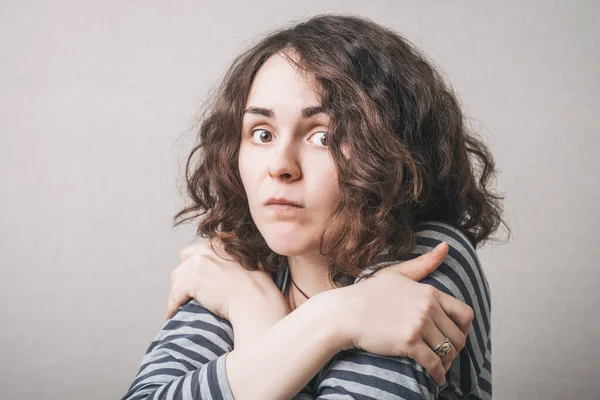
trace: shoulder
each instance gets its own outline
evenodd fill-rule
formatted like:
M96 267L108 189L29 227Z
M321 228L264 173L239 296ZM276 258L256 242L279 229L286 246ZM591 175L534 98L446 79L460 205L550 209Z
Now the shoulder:
M148 350L150 352L156 347L166 343L181 342L187 342L191 341L202 346L227 351L231 349L233 344L233 331L231 323L208 310L195 300L191 299L177 310L171 318L165 322L153 341Z
M360 276L355 279L356 283L380 268L390 265L413 259L432 250L435 246L444 241L448 244L449 250L442 264L431 274L420 282L432 284L441 290L458 298L462 301L467 300L466 291L484 291L481 300L490 305L490 289L475 248L464 233L456 227L446 223L435 221L426 221L418 224L415 229L415 245L409 254L401 258L397 259L386 253L380 255L372 266L365 268ZM443 283L449 284L444 287L439 284Z
M416 234L416 245L412 252L411 257L417 257L432 250L436 246L443 241L447 242L449 249L444 260L435 271L419 282L432 285L444 292L462 301L472 307L481 325L482 330L489 332L491 301L490 288L480 261L475 249L466 236L457 228L442 222L429 222L419 224Z
M475 248L462 231L454 226L439 221L427 221L419 224L415 229L416 243L410 254L402 259L393 260L385 255L373 266L364 271L367 275L378 268L415 258L430 251L441 242L447 242L449 249L444 260L435 271L419 282L431 285L437 289L469 305L474 310L474 317L465 348L456 359L447 375L457 379L448 379L452 385L442 392L447 394L453 388L453 394L462 395L467 393L485 398L491 395L491 297L490 288Z
M409 254L401 258L397 259L386 253L379 255L374 265L364 269L361 275L355 279L356 283L380 268L416 258L430 251L440 243L444 241L448 244L449 250L442 264L431 274L420 282L432 284L441 290L456 297L472 306L471 302L467 301L469 297L467 291L484 292L478 295L480 300L490 305L490 289L475 248L464 233L456 227L443 222L433 221L419 223L415 229L415 245Z
M449 250L442 264L431 274L420 282L428 283L468 304L472 307L476 306L489 309L491 305L490 288L475 248L463 232L451 225L440 222L426 222L418 225L416 232L416 244L411 256L417 257L430 251L436 246L443 241L447 242ZM488 314L482 317L489 317Z
M448 253L440 266L420 283L429 284L469 305L475 311L471 329L468 334L466 346L459 356L460 362L452 364L451 371L461 377L460 384L453 387L462 394L467 393L486 398L491 395L492 390L491 359L491 295L490 288L483 269L475 249L464 233L454 226L439 222L429 222L420 224L416 233L417 237L417 243L413 252L414 258L431 250L440 242L447 241L449 248Z
M443 240L453 240L470 249L475 250L473 246L465 234L465 233L456 227L447 223L438 221L426 221L418 224L415 229L416 237L424 237L437 238Z
M462 255L466 261L480 269L480 263L476 253L476 249L464 233L456 227L446 223L434 221L429 221L418 224L415 230L417 245L427 247L431 245L434 246L443 241L447 242L449 246L449 254L451 249L455 255ZM419 249L415 249L418 253Z
M164 328L177 329L177 327L185 327L183 326L195 327L217 333L225 332L227 334L232 331L232 326L229 321L211 312L194 299L191 299L180 307L165 324Z
M199 391L214 390L214 384L205 379L207 375L217 376L223 383L225 354L232 350L233 342L233 333L231 325L227 320L223 319L212 313L192 299L179 308L172 317L165 322L149 346L143 357L137 374L123 399L141 398L142 393L146 396L164 391L170 385L169 393L178 387L184 386L188 387L199 386ZM196 371L196 375L189 374ZM223 388L224 384L218 384ZM204 372L200 372L202 367Z

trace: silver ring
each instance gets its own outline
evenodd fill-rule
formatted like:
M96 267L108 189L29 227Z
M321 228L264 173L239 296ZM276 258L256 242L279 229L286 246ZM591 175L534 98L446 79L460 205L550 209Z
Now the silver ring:
M449 353L452 347L450 340L446 337L444 343L439 345L435 348L433 350L436 354L441 356L446 355Z

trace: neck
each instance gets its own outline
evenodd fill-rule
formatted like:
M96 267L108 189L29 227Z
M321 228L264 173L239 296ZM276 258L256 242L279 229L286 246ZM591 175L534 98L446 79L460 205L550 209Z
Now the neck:
M294 282L309 298L323 291L336 288L329 280L328 275L328 264L326 260L316 260L301 256L288 256L289 273L286 288L287 294L286 298L291 311L292 311L308 300L292 283L292 277Z

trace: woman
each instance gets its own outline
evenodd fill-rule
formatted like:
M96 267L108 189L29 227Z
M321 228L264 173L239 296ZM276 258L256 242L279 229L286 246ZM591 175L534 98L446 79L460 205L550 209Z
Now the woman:
M490 291L474 248L490 236L502 221L499 200L485 186L494 172L493 159L483 144L468 133L456 98L424 56L397 34L368 20L346 16L323 15L272 34L238 57L228 72L200 128L200 141L188 158L188 190L194 204L178 213L179 223L204 214L197 233L212 240L182 250L180 266L173 271L168 320L146 352L137 376L124 398L205 399L220 398L253 399L375 399L491 397ZM477 178L472 163L479 161L482 171ZM201 155L198 165L191 164L195 153Z

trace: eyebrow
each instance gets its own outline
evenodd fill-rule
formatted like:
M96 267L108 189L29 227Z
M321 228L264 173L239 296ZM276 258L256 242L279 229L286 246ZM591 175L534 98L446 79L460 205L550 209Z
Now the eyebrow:
M265 117L269 118L274 118L274 111L271 109L259 107L255 107L251 106L244 111L244 113L266 116ZM302 108L301 113L302 117L306 119L320 113L327 114L322 106L314 106L310 107Z

